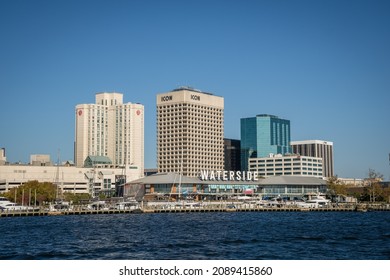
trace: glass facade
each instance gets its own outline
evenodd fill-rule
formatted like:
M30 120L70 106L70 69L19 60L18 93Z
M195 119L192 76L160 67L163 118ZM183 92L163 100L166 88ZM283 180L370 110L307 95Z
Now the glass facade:
M281 185L263 186L259 187L258 192L265 198L277 197L288 198L292 199L293 198L300 198L306 195L311 195L320 193L322 194L326 193L327 189L325 184L323 185L310 186L304 185Z
M240 140L228 139L224 138L224 170L235 171L240 171L241 169L241 149Z
M241 119L241 167L243 171L249 170L248 163L249 158L254 158L267 157L271 154L282 154L291 153L292 149L290 145L291 138L290 131L290 120L281 119L276 116L268 115L258 115L255 117Z

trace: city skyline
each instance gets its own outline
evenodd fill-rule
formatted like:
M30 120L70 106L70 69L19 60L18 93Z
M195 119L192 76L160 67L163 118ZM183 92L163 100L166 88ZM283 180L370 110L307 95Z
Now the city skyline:
M389 155L390 149L389 113L390 41L388 12L390 5L387 1L325 1L248 1L244 3L233 1L199 1L194 2L168 1L161 3L157 1L69 1L63 2L41 1L9 1L0 3L0 33L3 42L0 48L0 55L2 63L0 81L2 96L0 115L0 148L5 148L8 162L28 162L31 154L49 154L55 160L59 149L61 160L73 160L73 142L75 130L74 106L91 102L91 96L99 92L120 92L124 94L124 102L140 103L145 106L145 168L156 168L156 94L182 86L190 86L225 98L224 122L224 138L240 139L240 119L260 114L272 114L291 121L291 141L320 139L334 142L335 174L341 177L366 178L370 168L382 173L387 181L390 175Z

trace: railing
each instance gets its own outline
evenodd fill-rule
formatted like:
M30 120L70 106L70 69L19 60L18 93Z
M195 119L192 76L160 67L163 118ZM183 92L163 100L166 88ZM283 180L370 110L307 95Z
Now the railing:
M206 202L186 204L187 203L175 203L143 202L138 206L133 206L122 209L103 207L95 209L88 208L84 205L75 205L70 208L64 209L49 209L44 207L26 210L6 210L0 211L0 217L29 216L67 215L107 214L142 213L165 213L188 212L245 212L292 211L296 212L303 211L359 211L363 212L370 211L390 211L390 204L342 203L334 203L323 206L311 207L306 208L295 204L271 204L238 203L222 201L220 202Z

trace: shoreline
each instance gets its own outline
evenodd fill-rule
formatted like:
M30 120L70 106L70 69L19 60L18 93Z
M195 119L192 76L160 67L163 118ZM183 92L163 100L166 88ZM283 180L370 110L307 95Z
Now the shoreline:
M276 207L266 207L255 205L246 204L242 205L235 205L232 207L228 204L220 204L201 206L196 207L184 205L167 205L151 206L120 210L116 209L107 209L87 210L83 209L69 210L51 211L43 209L36 211L16 211L0 212L0 217L18 217L41 216L52 216L75 215L88 215L111 214L142 214L165 213L188 213L233 212L359 212L390 211L390 204L381 205L379 204L358 204L334 207L329 207L307 208L286 206Z

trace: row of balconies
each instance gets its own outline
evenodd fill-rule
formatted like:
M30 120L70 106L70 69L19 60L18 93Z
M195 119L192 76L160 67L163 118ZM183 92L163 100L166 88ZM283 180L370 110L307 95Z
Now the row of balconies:
M191 136L194 134L204 134L205 132L209 133L211 132L220 133L224 130L220 127L210 127L200 128L202 127L196 128L179 128L173 127L170 129L158 129L158 134L164 134L169 136L175 133L182 133L186 135Z
M170 116L172 117L161 118L163 117L158 118L157 121L158 123L163 122L171 123L188 124L199 123L214 122L218 122L222 123L224 119L220 118L204 118L196 117L192 118L184 116Z
M212 116L219 115L223 115L223 111L202 110L198 109L189 109L183 108L181 109L174 110L162 109L158 109L157 111L157 115L162 114L168 115L179 114L185 114L204 115L208 115Z
M215 126L224 124L222 120L198 119L184 120L181 118L175 118L171 119L158 119L157 124L164 127L168 127L177 125L180 127L192 127L210 125L215 125Z
M183 170L183 172L191 172L196 174L199 173L199 170L221 170L223 169L223 165L195 165L187 167L182 169L181 165L159 165L159 170L160 168L161 172L171 172L176 170L176 172L181 172L179 171Z
M212 138L208 139L200 139L199 141L196 139L192 139L191 141L183 140L185 141L180 141L180 139L176 140L166 141L159 140L157 146L160 147L180 147L180 149L188 149L192 147L201 147L205 146L206 147L212 145L210 146L217 147L221 147L222 150L223 148L223 141L214 140Z
M160 134L163 133L183 132L186 133L198 133L206 130L209 131L221 131L224 129L220 126L210 126L212 125L204 126L181 126L183 127L173 125L168 127L166 126L158 126L158 131Z
M205 151L207 148L212 149L221 148L219 149L223 150L223 144L220 142L214 142L210 141L206 142L203 141L201 142L184 143L184 148L181 144L169 143L160 143L158 147L160 149L168 148L184 150L191 150L195 149L202 150L204 147Z
M173 114L176 113L188 113L207 114L214 115L223 114L223 110L219 109L215 110L210 109L192 108L178 108L174 109L162 108L158 108L157 111L157 113Z
M178 110L182 109L195 110L200 110L219 111L224 110L221 108L217 108L212 106L208 106L200 105L189 103L177 103L179 104L164 105L160 105L159 104L158 109L162 110L166 109L167 110Z
M219 126L222 130L222 122L199 122L201 121L193 122L189 123L189 122L184 123L178 122L170 122L170 121L165 123L160 121L160 122L157 123L157 127L164 130L168 130L174 128L189 128L187 129L193 128L191 129L199 128L210 127L214 127L218 128Z
M322 162L322 159L320 158L315 158L299 157L295 157L293 158L275 159L274 158L270 159L260 159L254 158L249 160L252 162L256 162L261 163L267 162L265 163L285 162L284 163L293 161L296 162L304 161L307 162Z
M222 139L216 139L216 137L215 136L197 137L191 137L193 138L178 136L174 138L168 137L162 137L160 136L157 143L162 144L170 143L175 144L182 143L184 146L190 144L188 143L193 143L193 144L197 142L200 143L206 143L210 142L221 143L222 145L223 141Z
M182 119L182 118L187 120L188 119L196 119L194 120L203 119L221 119L224 117L221 115L208 115L204 114L200 115L188 113L176 113L172 114L158 114L157 117L158 120L167 119L167 120Z
M181 131L163 132L159 132L158 135L159 139L174 139L181 138L179 139L187 138L192 139L194 138L207 139L207 137L217 138L223 139L223 136L222 131L216 131L216 133L212 133L214 132L210 130L206 131L202 131L204 132L202 134L201 131L199 131L195 133L194 132L190 133Z
M252 166L263 167L270 167L277 166L275 167L282 166L286 166L284 167L292 166L292 164L291 163L277 164L254 164L254 163L250 161L250 165ZM315 164L309 163L305 164L299 163L293 163L293 166L313 166L317 167L318 166L322 166L322 164Z
M167 125L172 124L170 123L187 124L193 124L204 123L202 124L210 123L214 123L218 124L219 123L223 123L223 119L218 117L218 118L203 117L179 116L173 116L169 117L161 117L157 119L157 123L163 123Z
M292 171L290 170L297 171L303 170L306 171L316 171L321 172L324 170L321 168L286 168L258 168L251 166L250 165L250 170L253 171L257 171L261 172L268 171L266 172L284 171Z
M209 106L199 105L187 103L178 103L180 104L163 105L159 105L158 108L160 110L166 109L173 110L171 109L175 110L183 108L186 109L186 108L191 109L198 109L214 111L222 111L223 109Z
M219 143L223 146L223 142L222 135L216 136L218 135L213 135L201 136L201 137L194 135L191 137L183 137L179 135L178 134L175 138L171 137L167 137L161 136L158 137L158 144L169 143L171 143L177 145L183 142L184 146L193 143L191 144L200 143L204 143L212 141L213 142Z
M159 160L170 160L189 161L187 160L192 161L194 158L208 160L223 159L223 156L220 155L220 153L202 153L196 152L198 153L195 153L187 155L183 154L184 155L178 154L162 154L160 153L158 157Z
M191 151L191 150L195 152L197 151L201 151L211 153L218 153L218 147L220 151L223 151L222 147L218 145L210 145L210 144L206 146L195 145L186 147L186 151ZM175 150L180 152L184 149L180 146L161 146L157 149L159 149L159 152L166 152L175 151Z
M170 165L175 164L181 164L181 162L183 162L189 164L196 165L199 161L199 165L200 163L207 164L205 163L210 164L218 165L218 162L222 162L223 164L223 158L219 157L211 157L213 158L207 157L202 157L197 155L197 156L190 158L189 160L185 158L186 159L168 157L163 159L164 158L158 158L158 162L162 164Z
M266 172L261 172L257 174L260 176L274 176L291 175L300 175L317 176L322 176L322 172L317 173L313 172L270 172L264 173Z

